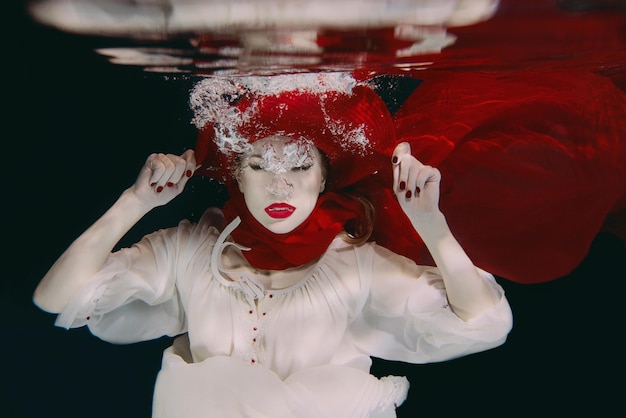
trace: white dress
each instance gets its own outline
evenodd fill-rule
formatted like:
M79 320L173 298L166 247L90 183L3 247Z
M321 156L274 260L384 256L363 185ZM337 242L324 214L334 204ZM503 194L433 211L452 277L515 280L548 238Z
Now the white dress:
M198 224L183 220L177 227L151 233L134 246L112 253L104 267L73 298L57 319L57 325L68 328L88 325L92 333L105 340L116 343L130 343L164 336L179 336L171 347L165 350L154 393L153 416L160 418L232 417L279 418L395 417L395 407L404 401L408 387L406 378L392 376L380 379L370 375L371 357L414 363L437 362L496 347L504 342L512 324L511 311L502 289L489 273L480 271L497 301L494 308L467 322L462 321L449 308L442 280L436 268L420 266L373 243L356 247L336 238L327 251L301 281L285 289L265 289L250 277L241 274L238 281L229 279L221 263L222 251L231 244L229 234L239 223L238 218L220 232L224 223L220 210L207 210Z

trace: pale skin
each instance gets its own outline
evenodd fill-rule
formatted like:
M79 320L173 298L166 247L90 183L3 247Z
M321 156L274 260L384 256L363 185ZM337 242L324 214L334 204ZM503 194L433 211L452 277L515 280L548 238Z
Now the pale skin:
M148 157L134 184L123 192L114 204L92 225L75 240L54 264L38 285L34 294L34 303L43 310L54 313L61 312L75 293L102 267L108 256L120 239L146 214L156 207L165 205L181 193L196 167L194 150L189 150L181 155L163 154L153 154ZM401 143L395 148L391 163L393 171L393 189L404 212L428 248L442 275L451 308L461 320L468 320L495 305L489 289L476 268L452 234L438 205L441 174L437 169L423 164L413 157L408 143ZM224 264L243 269L253 274L268 288L281 288L297 282L310 267L309 265L283 271L261 271L249 265L237 250L224 253ZM293 194L298 194L296 187L308 190L297 202L307 202L306 193L318 195L324 188L324 177L320 168L319 154L314 147L310 157L317 166L313 171L294 168L288 175L288 181L294 188ZM264 172L255 174L258 170L247 171L244 167L238 183L244 195L260 188L250 186L251 181L258 181L261 176L270 178L270 185L264 189L269 201L276 198L275 186L277 176L285 176L285 172ZM278 200L283 201L287 198L283 194ZM268 224L270 230L277 228ZM289 231L278 230L277 234Z
M266 228L272 232L279 234L284 234L293 230L308 218L315 206L319 195L324 190L325 182L322 159L318 151L312 144L301 141L294 141L285 137L277 136L253 143L251 150L238 169L237 178L239 189L243 194L248 209L255 218ZM273 218L264 210L274 203L289 203L289 207L298 208L286 218Z

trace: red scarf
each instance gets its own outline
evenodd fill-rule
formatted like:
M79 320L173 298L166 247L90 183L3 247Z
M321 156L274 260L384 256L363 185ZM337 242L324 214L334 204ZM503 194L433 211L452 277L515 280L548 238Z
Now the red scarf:
M241 225L230 234L236 243L251 248L251 251L243 251L243 255L254 268L269 270L281 270L301 266L317 259L323 255L332 241L344 228L345 223L362 216L363 212L362 204L357 200L336 193L330 192L321 195L311 215L299 226L293 231L283 234L277 234L270 231L262 225L252 216L247 207L241 193L235 192L227 202L223 210L227 221L230 222L238 216L242 219Z

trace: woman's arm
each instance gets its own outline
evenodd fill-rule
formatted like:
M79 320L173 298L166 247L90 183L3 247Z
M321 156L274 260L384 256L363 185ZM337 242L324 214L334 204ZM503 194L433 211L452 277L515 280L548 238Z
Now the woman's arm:
M180 156L159 154L150 155L141 170L135 183L121 194L117 201L93 224L76 239L53 265L40 282L35 290L33 299L35 304L45 311L58 313L63 310L71 298L87 280L100 270L113 248L126 233L147 213L155 207L166 204L181 193L195 169L195 156L193 150L189 150Z
M456 315L466 321L495 305L489 287L449 229L445 217L438 207L441 173L435 168L424 165L411 155L410 144L402 143L395 148L392 161L394 177L393 188L401 207L429 250L443 278L449 302Z

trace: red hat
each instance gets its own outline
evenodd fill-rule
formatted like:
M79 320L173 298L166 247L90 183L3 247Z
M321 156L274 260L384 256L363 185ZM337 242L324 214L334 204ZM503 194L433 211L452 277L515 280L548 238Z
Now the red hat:
M201 167L195 173L220 180L229 186L234 180L231 170L236 155L245 151L247 146L260 139L278 135L309 140L328 157L331 166L326 190L338 190L354 184L376 172L382 166L387 165L395 145L395 130L391 116L383 100L367 85L358 85L350 75L343 73L295 74L277 76L245 77L226 79L209 78L196 85L191 97L191 104L196 114L195 121L200 130L196 146L196 158Z

